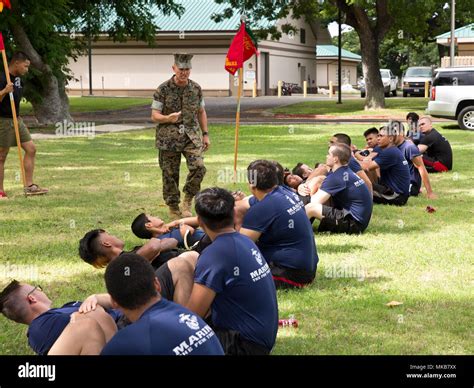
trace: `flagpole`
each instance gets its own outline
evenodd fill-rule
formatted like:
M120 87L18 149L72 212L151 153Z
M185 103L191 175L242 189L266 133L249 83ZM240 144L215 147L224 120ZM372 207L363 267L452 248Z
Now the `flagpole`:
M238 73L239 71L238 80L239 80L238 93L237 107L236 116L235 139L234 154L234 185L237 181L237 169L238 147L239 134L240 120L240 107L242 91L242 83L243 85L242 78L242 74L243 68L239 68Z
M24 188L26 187L26 178L23 160L19 131L18 121L16 113L16 110L13 93L10 91L9 95L14 126L15 134L17 145L18 153L20 164L21 175ZM4 47L1 51L2 55L5 72L7 84L10 84L11 82L7 59ZM25 194L26 197L26 191Z

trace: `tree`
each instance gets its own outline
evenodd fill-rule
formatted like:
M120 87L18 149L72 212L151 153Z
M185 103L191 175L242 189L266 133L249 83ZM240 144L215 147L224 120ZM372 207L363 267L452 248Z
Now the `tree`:
M219 3L229 3L229 8L215 18L230 16L234 9L245 9L247 15L251 24L257 25L260 19L278 20L292 14L294 18L304 17L309 24L318 19L326 23L337 20L337 10L341 9L343 16L342 22L353 27L359 37L362 60L362 68L367 90L365 109L372 109L383 108L385 103L383 87L380 72L381 45L388 33L396 34L397 39L407 39L414 36L429 37L446 25L445 21L449 19L449 10L445 5L447 0L327 0L323 1L313 0L300 0L296 1L274 0L214 0ZM292 28L290 24L284 24L281 32L277 32L275 27L260 31L260 36L267 37L269 32L273 38L278 39L284 33ZM466 19L472 16L473 12L469 4L462 4L457 13Z
M99 33L105 33L117 42L129 39L141 40L153 45L157 27L153 23L153 18L149 5L156 4L165 15L172 13L180 14L183 8L172 0L117 0L112 2L107 0L43 0L39 1L23 0L11 0L12 10L5 9L0 17L0 29L4 35L8 51L19 49L25 52L31 59L31 71L25 82L25 96L32 104L39 124L52 124L66 120L71 120L68 98L65 90L67 83L71 76L67 67L69 60L85 53L88 38L95 39ZM105 21L111 22L110 27L104 32Z

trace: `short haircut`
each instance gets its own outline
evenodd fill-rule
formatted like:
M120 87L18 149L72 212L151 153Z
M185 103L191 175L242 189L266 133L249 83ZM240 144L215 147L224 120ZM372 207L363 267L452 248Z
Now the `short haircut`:
M6 286L0 294L0 312L5 315L8 319L12 320L18 323L25 323L25 320L27 312L27 307L26 300L22 300L21 284L17 280L13 280L10 284Z
M134 253L126 253L119 256L108 265L104 277L107 290L115 302L123 308L134 310L146 304L154 297L159 296L154 284L155 272L151 264L141 256Z
M12 55L11 59L11 63L18 62L23 62L28 61L30 60L28 56L25 52L21 51L15 51Z
M215 187L204 190L198 193L195 198L195 209L197 214L205 225L210 229L214 231L229 227L234 225L234 208L235 200L230 192L224 189Z
M300 176L301 178L305 178L303 176L304 172L302 168L301 168L304 163L299 162L292 170L292 174Z
M401 135L399 134L404 134L404 126L402 122L397 120L391 120L388 125L389 135L396 136Z
M372 134L377 135L378 135L379 131L376 127L372 127L370 128L365 131L364 132L363 136L366 137Z
M278 185L278 181L277 170L273 162L266 160L258 160L251 162L247 169L248 179L250 184L259 190L269 190Z
M103 267L98 264L97 260L99 256L103 255L102 247L101 247L99 239L100 234L106 231L102 229L96 229L90 231L86 233L79 243L79 256L87 263L92 265L97 268Z
M336 143L330 147L330 151L332 155L338 157L339 161L342 165L347 165L351 157L352 153L349 145L342 143Z
M349 146L351 145L351 139L349 135L342 133L338 133L332 136L337 138L337 142L345 144Z
M428 116L422 116L419 120L419 121L423 120L427 120L429 123L432 123L432 121L430 117Z
M132 231L135 235L136 236L142 239L151 239L153 236L151 232L146 228L145 224L151 221L149 219L145 213L141 213L136 217L132 223L131 227Z
M285 168L277 161L273 161L274 164L276 168L278 181L278 185L282 185L284 184Z
M409 112L406 117L407 120L410 119L414 122L418 122L419 118L419 115L417 113L413 112Z

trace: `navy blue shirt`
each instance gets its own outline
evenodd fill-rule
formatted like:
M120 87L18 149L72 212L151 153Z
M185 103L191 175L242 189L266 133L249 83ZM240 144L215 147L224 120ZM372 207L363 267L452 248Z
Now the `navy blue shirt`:
M270 268L258 248L252 240L237 232L233 232L220 235L203 251L198 260L195 271L195 282L205 286L215 291L216 295L211 307L213 327L229 330L235 330L245 339L251 341L271 350L275 343L278 326L278 311L276 291Z
M103 349L100 355L223 355L224 353L221 345L213 330L199 317L184 307L163 298L145 311L138 320L116 333Z
M242 228L253 230L262 233L257 244L267 261L283 267L302 270L314 273L318 262L318 256L312 227L306 214L304 206L297 194L279 185L261 200L253 205L245 215Z
M170 231L159 236L156 237L161 240L167 238L173 238L177 240L178 241L178 245L176 245L180 248L186 248L183 237L182 236L179 228L175 228ZM205 234L203 230L199 229L195 229L193 234L191 235L191 239L188 238L188 243L189 241L191 245L200 240Z
M334 202L334 207L345 210L353 216L353 218L363 225L365 229L369 223L372 212L372 196L363 180L356 175L348 166L342 166L332 173L328 175L322 184L320 189L331 195Z
M414 187L421 188L422 179L417 167L413 164L412 160L416 157L422 155L417 146L412 142L408 140L404 140L401 144L397 146L403 154L405 158L408 163L410 174L410 184Z
M352 156L351 157L348 164L349 168L355 173L357 174L358 172L362 170L362 168L359 162Z
M380 149L377 156L374 159L380 168L381 175L380 180L382 184L389 187L394 192L400 194L409 195L410 181L410 173L408 163L402 153L397 147L392 146L384 149Z
M70 315L75 312L77 312L82 302L77 301L68 303L59 308L54 308L47 311L33 320L29 326L27 334L29 346L39 355L46 355L70 321ZM109 313L116 322L123 314L115 310L108 310Z

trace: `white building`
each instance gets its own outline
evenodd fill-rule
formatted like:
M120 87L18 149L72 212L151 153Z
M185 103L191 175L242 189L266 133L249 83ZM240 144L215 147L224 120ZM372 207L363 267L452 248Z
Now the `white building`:
M155 10L155 22L159 29L156 35L156 47L150 47L145 42L131 41L124 43L117 43L104 36L92 45L92 81L94 95L105 95L150 96L159 84L172 76L173 53L182 52L194 54L191 78L201 85L206 95L225 96L236 95L238 82L224 68L226 54L233 38L240 24L240 16L237 11L232 18L216 23L211 18L212 14L222 12L227 5L216 3L212 0L180 0L186 10L180 18L174 15L164 16ZM331 40L327 28L322 28L316 23L309 25L303 20L288 19L275 22L279 25L289 22L297 27L297 33L284 34L279 41L269 40L258 41L259 56L255 56L246 62L244 68L244 94L251 94L255 79L259 95L269 95L276 94L277 84L279 80L298 84L302 86L304 80L308 81L310 91L317 86L327 87L330 79L336 85L337 75L332 68L333 58L318 58L318 66L316 59L316 45L331 45ZM82 56L68 65L76 79L69 82L68 88L70 95L88 94L89 80L88 56ZM357 81L356 69L357 59L343 57L343 68L350 76L350 83L355 85Z

